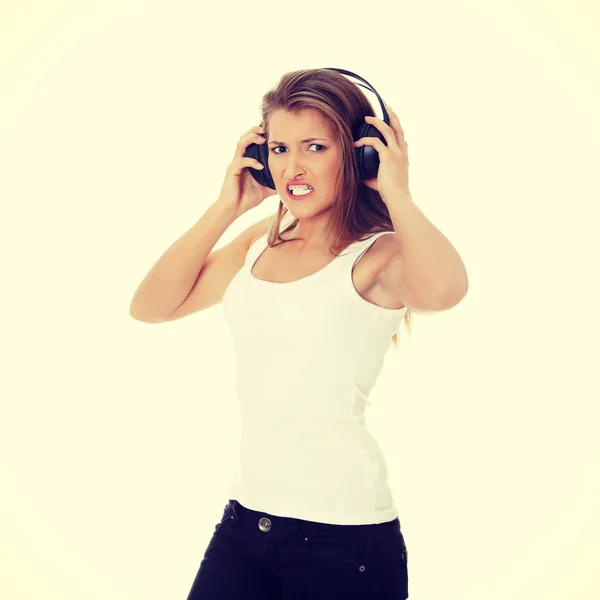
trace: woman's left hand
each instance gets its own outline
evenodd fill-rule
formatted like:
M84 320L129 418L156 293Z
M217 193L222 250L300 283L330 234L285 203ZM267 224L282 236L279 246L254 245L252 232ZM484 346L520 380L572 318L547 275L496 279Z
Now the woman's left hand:
M379 154L380 163L376 177L368 180L361 180L366 186L379 192L385 203L385 197L390 198L400 192L409 194L408 179L408 169L409 165L407 143L404 138L404 134L398 117L389 106L385 106L389 115L391 127L386 124L381 118L369 116L365 117L366 122L377 127L387 142L387 146L379 139L375 137L363 137L354 143L354 147L359 147L366 144L374 147Z

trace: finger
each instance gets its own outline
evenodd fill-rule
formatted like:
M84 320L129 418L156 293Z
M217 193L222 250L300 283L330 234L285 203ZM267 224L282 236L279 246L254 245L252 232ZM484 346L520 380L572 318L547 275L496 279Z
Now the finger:
M385 138L386 132L393 135L394 131L393 128L380 118L368 115L364 118L369 122L378 127L379 130L383 133ZM390 123L392 122L390 117ZM388 139L386 136L386 140Z
M406 144L404 136L404 132L401 126L399 118L396 114L391 107L388 106L387 109L390 120L390 123L396 135L396 139L399 146L402 147L403 143L406 147Z
M364 137L353 143L355 147L359 147L365 145L370 145L374 147L379 153L383 153L384 151L389 149L389 144L387 147L379 138L371 137Z
M388 147L398 147L398 140L395 131L387 124L382 120L376 117L368 116L366 118L368 123L372 125L377 127L382 134L387 143Z
M399 119L392 109L388 105L387 110L389 118L390 124L391 125L387 125L383 120L376 117L370 117L370 119L376 120L376 123L381 125L383 129L380 128L385 138L385 131L391 131L397 144L401 147L404 142L404 133L400 124ZM386 136L386 139L389 143L389 140Z
M260 126L253 126L244 133L239 139L241 140L247 137L249 134L254 133L258 134L263 133L265 133L264 129Z
M242 137L238 142L237 147L237 151L243 155L245 151L247 146L251 143L256 143L258 144L262 142L265 143L266 139L258 133L249 133Z
M233 158L243 158L245 155L248 146L252 143L254 143L258 145L266 143L266 138L262 137L259 133L248 133L239 140L236 146L233 154Z

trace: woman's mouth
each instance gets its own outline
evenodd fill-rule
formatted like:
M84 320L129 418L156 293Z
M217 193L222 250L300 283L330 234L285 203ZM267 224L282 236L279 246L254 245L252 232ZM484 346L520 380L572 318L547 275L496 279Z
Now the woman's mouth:
M297 200L305 198L311 195L315 190L309 186L286 186L286 190L289 197Z

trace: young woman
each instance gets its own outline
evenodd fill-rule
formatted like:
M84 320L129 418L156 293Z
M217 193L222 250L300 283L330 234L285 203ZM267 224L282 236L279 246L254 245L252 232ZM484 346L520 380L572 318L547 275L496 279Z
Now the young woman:
M139 286L131 306L132 317L150 323L174 320L221 303L234 340L242 433L238 468L232 480L228 502L199 567L187 600L259 600L350 599L405 600L408 596L407 548L387 479L387 464L378 444L366 427L364 412L389 347L403 318L410 328L410 311L442 311L456 305L467 291L467 278L463 263L452 246L415 205L409 193L407 145L397 116L388 108L390 125L373 116L373 108L357 86L334 70L312 69L286 73L262 101L262 127L253 127L241 136L218 198L197 223L168 249ZM232 222L274 192L280 197L277 213L250 226L228 245L213 251L213 247ZM379 165L376 178L361 181L356 150L367 144L378 150ZM356 140L352 136L365 121L377 127L386 143L375 136ZM267 146L266 162L247 156L250 144ZM260 185L249 169L267 174L274 187Z

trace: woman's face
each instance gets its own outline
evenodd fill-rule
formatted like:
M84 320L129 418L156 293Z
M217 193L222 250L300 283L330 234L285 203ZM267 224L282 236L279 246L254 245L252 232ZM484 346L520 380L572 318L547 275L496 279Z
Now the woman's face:
M282 110L275 111L271 116L269 127L268 148L269 146L268 163L278 193L289 212L296 218L315 216L331 207L335 198L335 181L341 164L341 148L328 123L318 112L308 109L295 114ZM308 183L315 190L307 197L290 198L287 188L288 180L294 179ZM320 138L308 141L303 141L309 138Z

